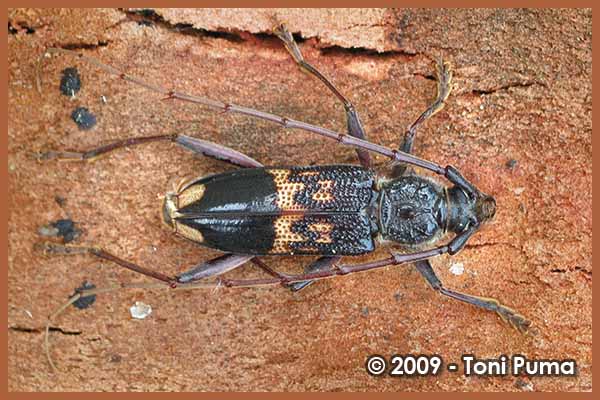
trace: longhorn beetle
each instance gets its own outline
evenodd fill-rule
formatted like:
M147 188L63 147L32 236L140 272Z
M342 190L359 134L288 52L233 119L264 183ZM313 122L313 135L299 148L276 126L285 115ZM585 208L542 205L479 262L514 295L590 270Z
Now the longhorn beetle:
M446 253L453 255L460 251L480 226L494 216L496 207L494 198L482 192L450 165L445 167L412 155L417 128L442 108L451 90L452 75L448 63L437 59L436 68L438 87L436 99L407 130L400 151L368 142L356 108L324 75L304 59L292 35L282 24L273 29L299 67L318 79L344 104L348 134L341 133L270 113L170 90L151 84L75 51L52 47L46 51L74 56L120 78L172 99L195 103L226 113L236 113L276 123L285 128L301 129L355 148L360 165L330 165L279 168L265 166L248 156L222 145L179 134L128 138L83 152L64 152L52 151L41 154L40 159L92 160L99 155L143 143L159 141L171 141L193 152L228 162L245 169L190 180L178 186L175 191L166 194L162 210L164 222L177 234L199 244L226 252L222 256L200 263L182 274L171 276L129 262L96 247L76 246L42 243L45 252L57 254L90 254L152 278L173 288L244 287L279 285L297 291L318 280L412 261L431 287L443 295L498 313L500 317L524 333L531 323L523 316L495 300L457 292L443 287L428 259ZM306 266L303 274L284 274L271 269L258 257L264 255L319 255L318 259ZM341 257L370 253L382 242L394 243L414 251L407 253L392 252L391 256L377 261L352 264L340 264ZM269 274L269 278L238 280L216 277L250 261ZM380 177L373 172L370 152L381 154L396 162L390 177ZM80 290L48 320L81 298L124 287L154 287L158 285L121 285L117 288ZM413 172L411 166L419 167L443 176L451 185L445 186ZM447 232L455 235L448 243L432 248Z

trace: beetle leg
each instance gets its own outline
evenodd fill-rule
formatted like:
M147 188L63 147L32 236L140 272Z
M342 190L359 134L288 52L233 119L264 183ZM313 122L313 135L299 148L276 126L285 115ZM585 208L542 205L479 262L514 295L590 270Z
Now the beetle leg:
M283 42L286 48L294 60L301 69L317 78L343 103L347 120L347 127L349 135L353 136L360 139L366 139L366 135L358 114L354 106L323 74L305 60L298 46L293 37L284 24L279 24L274 28L274 32ZM365 149L356 149L359 161L363 167L371 169L371 160L370 155Z
M261 163L242 153L225 146L216 143L195 138L183 135L178 135L174 141L181 146L194 152L194 153L210 157L233 164L238 166L251 168L262 167Z
M260 258L256 257L255 257L250 261L254 264L267 273L273 277L278 279L283 282L284 281L289 278L288 277L288 276L284 274L278 272L274 270L264 263Z
M39 160L48 160L57 159L61 161L93 161L102 155L116 150L133 146L145 143L161 141L171 141L197 154L207 156L239 166L244 167L262 167L261 163L242 153L222 145L184 135L172 134L168 135L160 135L145 137L136 137L120 140L82 152L63 152L51 151L43 153L39 156Z
M183 273L176 276L177 282L180 283L187 283L214 276L220 275L236 268L251 260L255 256L234 254L229 253L204 262Z
M307 266L306 266L304 270L305 274L329 270L343 257L340 256L324 256L319 258ZM304 281L291 283L286 285L290 290L294 292L299 291L310 285L315 281L312 280L308 280Z
M437 291L441 294L481 308L495 312L505 321L521 332L525 332L531 324L525 317L508 307L501 304L495 299L481 297L465 294L444 288L443 285L435 273L428 259L415 262L416 268L427 281L433 289Z
M448 98L452 88L451 84L452 76L449 63L445 62L439 58L436 62L437 88L437 95L435 100L417 119L409 128L406 132L404 140L400 150L406 153L412 153L413 149L414 141L417 132L417 128L428 119L443 108L445 100ZM392 176L397 177L404 175L407 167L404 163L394 165Z

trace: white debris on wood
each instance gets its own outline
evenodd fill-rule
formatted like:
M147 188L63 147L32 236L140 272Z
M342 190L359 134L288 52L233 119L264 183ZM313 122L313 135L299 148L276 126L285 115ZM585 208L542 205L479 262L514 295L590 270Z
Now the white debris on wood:
M452 263L449 269L452 274L457 275L462 275L464 272L464 264L462 263Z
M130 311L132 318L137 319L144 319L152 313L152 307L149 305L139 301L136 301L134 305L130 307Z

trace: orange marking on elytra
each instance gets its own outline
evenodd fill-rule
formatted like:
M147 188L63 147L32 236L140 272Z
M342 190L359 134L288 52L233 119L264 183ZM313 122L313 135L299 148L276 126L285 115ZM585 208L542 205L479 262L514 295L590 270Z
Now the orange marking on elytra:
M332 241L331 234L333 230L333 225L329 223L314 223L309 226L310 230L314 232L319 234L319 238L315 240L318 243L331 243Z
M317 171L304 171L297 174L300 176L315 176L319 175L319 172Z
M191 204L200 200L204 195L206 189L204 185L199 184L195 184L190 186L186 188L178 194L178 207L181 208L185 207Z
M290 182L289 179L290 171L283 169L272 169L267 171L267 172L273 176L274 182L276 187L277 197L276 203L279 209L284 210L304 210L306 209L303 205L296 204L294 200L296 193L300 192L305 189L305 184L300 182Z
M285 253L290 252L289 242L304 242L306 239L299 233L292 232L292 224L303 218L303 216L291 215L283 215L273 220L275 236L271 253Z
M331 180L322 180L318 181L319 187L318 191L312 195L312 199L316 201L320 201L325 202L334 200L334 196L332 192L333 184L334 182Z

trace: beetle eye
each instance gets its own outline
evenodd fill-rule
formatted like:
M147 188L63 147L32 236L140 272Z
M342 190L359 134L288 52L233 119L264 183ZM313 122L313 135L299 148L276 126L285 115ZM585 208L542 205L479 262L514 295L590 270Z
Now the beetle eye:
M467 229L473 227L478 227L480 225L480 221L475 217L474 217L470 219L468 224L466 228Z

